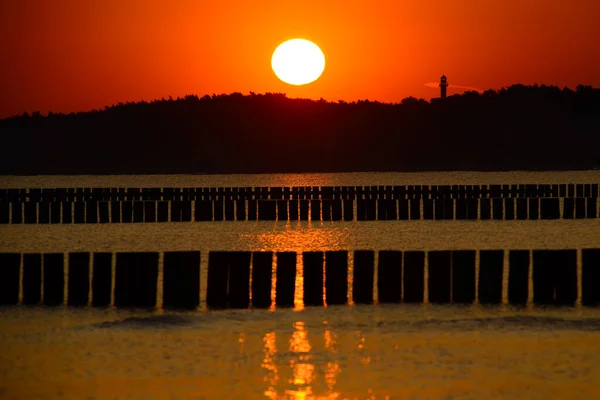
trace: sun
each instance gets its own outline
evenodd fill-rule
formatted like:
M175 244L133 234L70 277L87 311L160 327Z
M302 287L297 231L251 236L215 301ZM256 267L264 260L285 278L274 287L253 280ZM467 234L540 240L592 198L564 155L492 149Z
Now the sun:
M313 82L319 78L324 70L325 66L325 58L323 53L317 45L310 41L303 39L291 39L280 44L273 53L271 61L272 68L276 76L284 82L293 85L304 85Z

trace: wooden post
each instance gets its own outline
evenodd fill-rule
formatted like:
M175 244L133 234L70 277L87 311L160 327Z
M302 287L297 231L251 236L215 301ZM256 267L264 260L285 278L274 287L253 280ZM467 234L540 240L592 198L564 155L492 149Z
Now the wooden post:
M429 251L428 254L429 278L428 282L429 294L429 301L432 303L449 303L451 298L451 251Z
M280 221L288 221L288 200L276 200L277 206L277 220Z
M30 201L24 203L24 223L27 224L36 224L37 222L37 203L30 200Z
M258 200L258 219L265 221L275 221L277 216L276 204L276 200Z
M328 305L342 305L347 303L348 299L348 295L347 291L348 285L348 251L329 251L325 253L325 269L326 277L325 281L326 291L326 301Z
M158 268L158 252L133 252L131 253L117 253L116 258L115 297L115 306L122 307L143 307L148 308L155 307L156 303Z
M597 212L597 198L591 198L591 197L586 199L586 218L596 218L598 217Z
M372 304L373 302L374 265L374 251L355 251L354 256L353 292L353 301L357 304Z
M403 279L404 283L403 292L404 302L411 303L423 302L424 298L424 267L425 253L421 251L404 251Z
M208 308L225 308L227 304L228 278L229 278L228 256L226 252L209 252L207 291L206 300Z
M503 270L503 264L504 254L503 250L482 250L480 254L479 279L478 284L478 299L481 304L498 304L502 302Z
M420 220L421 218L420 202L421 200L417 198L418 199L414 199L410 200L410 219L413 220Z
M483 199L479 199L480 217L481 220L490 220L492 216L491 201L489 198L481 198Z
M434 219L434 200L428 199L423 199L423 219L430 220Z
M461 251L452 251L452 301L455 303L473 303L475 300L475 289L476 285L475 278L475 261L476 255L475 251L467 250Z
M402 251L379 251L378 274L377 284L378 292L378 298L380 303L397 303L401 301L402 297Z
M68 253L68 293L67 304L70 306L84 306L88 304L89 292L90 288L89 281L90 259L90 254L88 253L78 252L80 253Z
M48 253L43 255L43 280L44 304L50 306L57 306L63 304L64 300L64 257L62 253Z
M141 223L144 222L144 203L146 202L140 201L133 201L133 222L137 223Z
M227 221L231 221L235 220L235 204L233 200L225 200L224 202L224 206L225 220Z
M201 255L199 251L183 251L179 252L164 252L163 283L163 308L189 309L194 309L199 306L200 296L200 259Z
M195 203L195 212L194 221L213 221L213 205L212 201L208 200L197 200Z
M558 219L560 216L560 198L541 198L540 201L540 219Z
M304 304L307 306L323 305L323 252L303 252L303 258L304 272L303 276L304 294Z
M93 253L93 265L92 272L93 270L92 283L92 306L103 307L111 305L112 281L112 253Z
M311 200L311 221L320 221L321 219L321 201L319 200Z
M533 253L533 292L534 296L533 301L537 304L552 304L556 303L564 305L574 305L577 298L577 279L576 252L572 250L535 250Z
M582 249L582 304L588 306L595 306L600 304L600 249Z
M0 305L13 305L19 303L19 291L21 262L21 254L17 253L0 253L0 272L1 276L0 281Z
M573 219L575 216L575 199L573 198L564 198L563 201L563 209L562 218L565 219Z
M575 218L578 219L582 219L586 217L586 199L581 197L579 197L575 199Z
M342 200L340 199L335 199L331 201L331 216L333 221L340 221L343 219L342 208Z
M527 303L528 297L529 268L530 264L529 250L509 250L509 271L508 294L508 303L521 305Z
M43 201L38 203L38 223L41 224L49 224L50 222L50 205L47 201Z
M131 201L122 201L121 204L121 222L124 223L131 223L133 220L133 202Z
M294 305L296 270L297 254L294 252L278 252L277 255L276 278L276 307L291 307Z
M507 198L503 200L505 201L504 202L505 220L514 220L515 218L515 199L511 198Z
M246 205L246 200L242 199L237 199L236 201L235 199L236 216L236 220L239 221L243 221L247 220ZM197 206L198 202L196 202Z
M228 252L229 262L228 299L228 306L231 308L247 309L250 305L250 288L249 284L250 276L250 270L251 252Z
M213 200L213 215L214 221L223 221L224 219L224 204L222 199L218 199L220 200Z
M23 281L22 285L23 297L23 304L30 305L38 305L41 301L42 275L42 254L32 254L28 253L23 255Z
M273 252L252 252L252 284L251 288L252 296L252 308L269 308L271 304L272 273Z

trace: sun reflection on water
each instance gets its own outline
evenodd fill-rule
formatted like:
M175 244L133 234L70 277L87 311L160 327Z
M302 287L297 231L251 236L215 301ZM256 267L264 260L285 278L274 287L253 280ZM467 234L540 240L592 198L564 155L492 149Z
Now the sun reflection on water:
M277 367L277 345L275 332L267 332L263 338L263 351L264 355L261 366L265 373L264 380L266 387L264 394L268 399L282 399L330 400L340 398L340 392L334 391L341 368L337 360L322 361L322 366L318 366L314 361L311 352L313 348L309 340L308 330L304 321L296 321L293 325L294 330L291 335L288 342L289 359L286 363L292 376L284 383L280 378L280 372ZM326 329L323 337L325 349L333 355L337 354L337 335L330 329ZM327 393L321 394L315 392L325 389L317 383L319 379L325 383L327 388ZM288 387L278 390L277 386L281 383ZM317 371L321 367L325 374L320 375ZM284 356L285 352L279 355Z

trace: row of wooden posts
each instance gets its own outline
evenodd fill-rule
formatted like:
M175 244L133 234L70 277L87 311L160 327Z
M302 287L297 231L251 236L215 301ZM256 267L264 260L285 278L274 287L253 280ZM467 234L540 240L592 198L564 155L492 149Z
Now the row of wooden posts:
M416 185L394 186L304 186L282 187L198 187L176 188L28 188L0 189L0 202L36 202L119 201L142 201L237 200L335 200L379 199L394 200L429 199L530 198L573 198L578 197L599 198L599 186L596 182L588 184L504 184L482 185Z
M198 308L202 301L209 308L247 308L292 307L297 299L296 289L297 269L301 270L303 278L301 302L306 306L385 303L450 303L513 304L600 305L600 249L577 250L532 250L378 251L274 252L209 252L206 265L202 267L200 251L173 252L107 253L0 253L0 304L99 306L152 308L159 305L164 308ZM206 293L201 293L201 268L207 268Z
M68 202L44 202L8 203L0 204L0 224L54 224L168 222L214 221L277 221L320 221L429 220L511 220L566 219L599 218L599 203L597 198L511 198L507 199L450 199L390 200L277 200L174 201Z

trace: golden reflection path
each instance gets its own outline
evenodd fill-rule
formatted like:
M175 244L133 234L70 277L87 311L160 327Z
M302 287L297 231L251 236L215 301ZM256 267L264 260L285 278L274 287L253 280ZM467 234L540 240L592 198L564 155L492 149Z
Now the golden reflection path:
M289 251L297 253L294 299L294 311L302 311L304 307L304 282L302 253L308 249L312 251L320 251L337 250L350 247L343 232L320 229L324 224L323 222L309 223L306 230L295 230L291 228L292 223L287 223L285 231L266 231L256 235L259 251L276 248L280 251ZM274 310L276 306L277 258L277 254L275 250L272 263L271 305L270 310ZM353 305L352 298L353 256L349 251L348 266L348 303ZM323 304L327 306L326 300L325 273L323 277ZM325 272L325 264L323 271Z
M331 400L341 398L341 394L334 389L341 369L337 360L338 347L336 334L329 328L325 329L323 338L326 351L334 358L330 360L324 360L320 362L324 365L317 366L313 360L311 353L313 348L309 340L308 329L304 321L297 321L292 324L294 329L288 341L288 349L290 357L287 363L292 376L285 382L280 377L280 371L277 366L277 344L275 331L266 333L263 338L263 351L264 355L261 366L265 373L263 379L266 385L264 392L265 397L273 400L282 398L300 400ZM326 393L318 393L316 380L322 378L327 386ZM320 377L317 368L324 370L324 375ZM281 383L286 387L279 390L277 386ZM327 321L323 322L327 326Z

